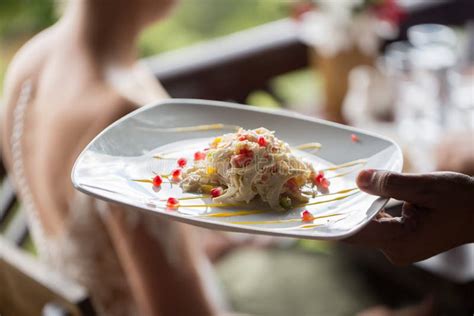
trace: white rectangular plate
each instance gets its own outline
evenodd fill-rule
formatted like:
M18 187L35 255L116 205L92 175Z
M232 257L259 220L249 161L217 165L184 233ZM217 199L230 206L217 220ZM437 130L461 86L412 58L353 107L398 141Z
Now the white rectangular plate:
M137 110L117 121L103 131L86 147L77 160L72 172L72 182L78 190L98 198L131 206L129 212L138 212L136 208L146 210L157 215L188 223L213 229L314 239L342 239L355 233L371 220L387 201L355 190L348 193L336 193L342 190L355 188L355 178L361 167L399 171L402 167L402 155L398 146L390 140L353 128L284 111L270 111L248 106L213 101L174 99L159 102ZM305 223L299 220L302 207L285 212L266 211L262 213L234 216L237 211L263 209L254 205L236 208L196 207L186 207L186 205L201 205L209 203L209 199L182 200L178 209L166 209L166 199L171 196L179 198L192 195L181 191L180 186L164 183L158 191L152 184L132 181L138 179L151 179L155 173L166 174L176 167L176 160L159 160L152 157L158 153L166 153L176 158L184 156L191 162L194 151L204 149L212 138L233 131L224 129L193 131L177 131L172 128L203 125L219 123L251 129L262 127L275 131L277 137L289 143L292 147L303 143L318 142L322 144L322 148L316 152L295 150L295 154L315 163L318 170L362 159L364 164L358 164L325 173L331 182L329 196L322 195L310 200L326 202L305 207L318 218L312 223ZM350 138L354 133L359 139L356 143ZM224 213L229 216L212 216Z

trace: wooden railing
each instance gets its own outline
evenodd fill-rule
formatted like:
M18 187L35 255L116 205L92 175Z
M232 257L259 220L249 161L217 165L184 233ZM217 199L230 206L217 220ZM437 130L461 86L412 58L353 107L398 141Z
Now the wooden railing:
M160 80L172 97L185 98L197 98L215 100L233 101L244 103L249 93L255 90L266 90L273 94L268 85L270 80L279 75L308 66L307 47L299 41L295 23L290 20L280 20L245 31L169 53L144 60L151 68L156 77Z

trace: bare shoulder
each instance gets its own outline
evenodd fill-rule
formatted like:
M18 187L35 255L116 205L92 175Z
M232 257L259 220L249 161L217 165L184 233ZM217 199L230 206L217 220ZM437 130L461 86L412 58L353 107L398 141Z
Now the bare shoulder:
M7 97L17 91L22 82L23 82L29 78L34 77L36 73L38 73L42 66L50 48L49 42L50 44L53 39L53 35L55 31L53 28L49 28L36 35L24 44L15 55L8 67L6 74L4 86L4 95Z
M28 80L35 80L42 68L47 55L49 47L48 43L51 42L52 34L52 29L46 29L35 36L24 44L17 52L8 66L4 82L3 91L3 103L2 124L0 124L3 128L8 127L8 122L19 95L22 85Z
M0 125L1 129L1 134L2 143L5 143L6 131L10 128L11 116L22 86L28 80L34 80L41 68L48 53L49 46L48 44L52 39L52 35L54 31L50 28L43 31L33 37L22 46L14 56L7 69L3 87L3 105Z

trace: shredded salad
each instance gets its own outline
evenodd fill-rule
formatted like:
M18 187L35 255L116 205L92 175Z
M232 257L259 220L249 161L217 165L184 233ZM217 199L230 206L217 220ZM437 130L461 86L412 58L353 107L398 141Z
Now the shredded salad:
M214 202L221 203L248 203L256 198L269 205L273 209L282 211L306 203L320 192L327 192L330 183L324 176L322 171L317 172L311 164L294 155L289 145L275 137L274 132L261 127L253 130L240 129L235 133L231 133L215 138L208 147L194 154L194 163L182 171L180 184L184 192L203 193L210 194Z

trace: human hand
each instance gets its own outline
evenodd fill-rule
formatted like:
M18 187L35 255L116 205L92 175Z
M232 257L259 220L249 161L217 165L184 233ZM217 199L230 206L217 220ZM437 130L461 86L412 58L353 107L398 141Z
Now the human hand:
M357 179L357 184L361 190L370 194L398 199L405 201L401 217L393 217L383 211L362 230L346 240L351 243L378 248L395 264L407 264L425 259L442 252L466 243L474 242L474 178L463 174L451 172L438 172L423 174L403 174L380 170L367 169L360 172Z

